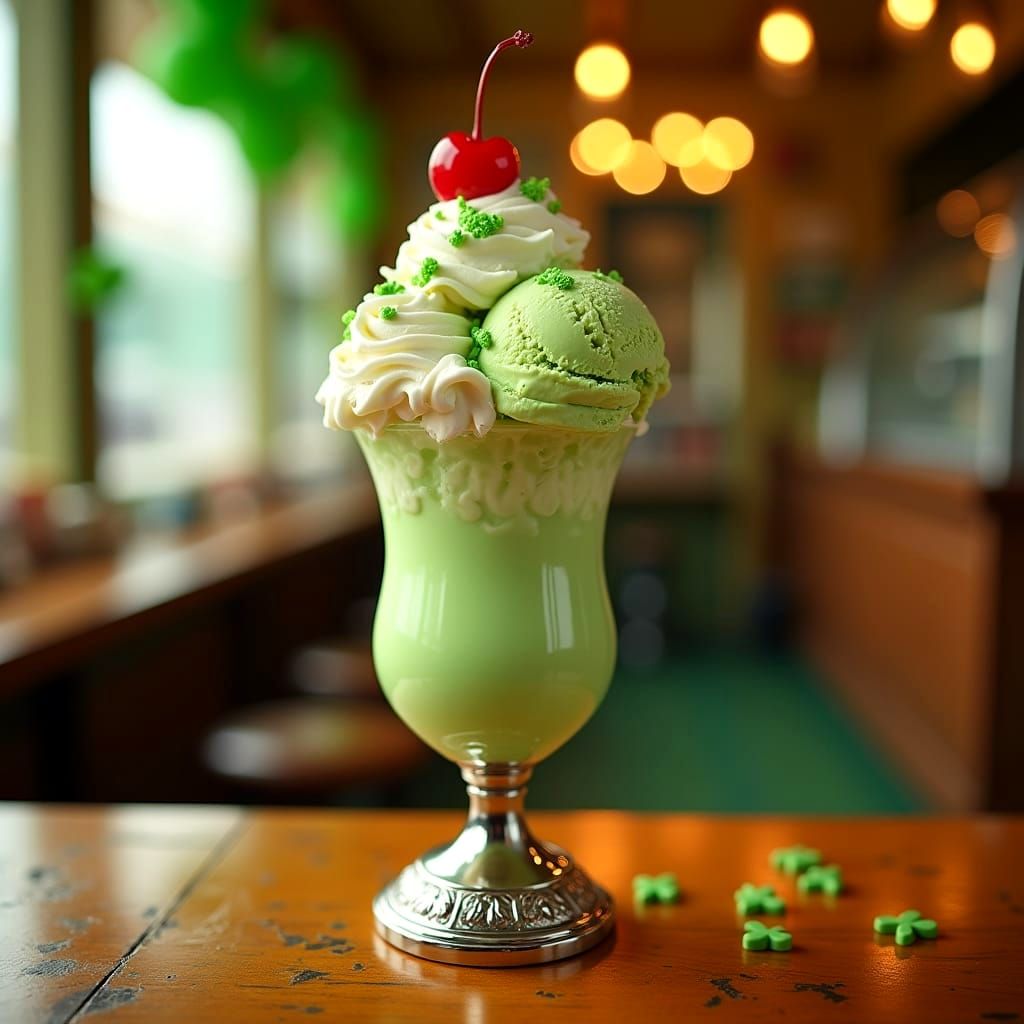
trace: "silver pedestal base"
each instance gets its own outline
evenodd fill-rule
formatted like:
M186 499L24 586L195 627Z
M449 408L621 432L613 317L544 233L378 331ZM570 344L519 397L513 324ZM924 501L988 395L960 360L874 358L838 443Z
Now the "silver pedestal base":
M533 839L521 814L530 769L517 766L463 767L471 804L466 828L452 843L432 851L410 865L375 897L374 912L379 935L401 950L430 960L476 966L511 966L549 962L582 953L604 939L613 928L614 910L610 896L577 867L565 851Z

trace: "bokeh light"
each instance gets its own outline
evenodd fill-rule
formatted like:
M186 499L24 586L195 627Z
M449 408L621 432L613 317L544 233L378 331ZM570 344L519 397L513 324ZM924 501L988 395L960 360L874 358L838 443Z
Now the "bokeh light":
M582 173L586 175L595 176L601 175L608 172L594 168L586 162L580 153L579 144L579 132L572 140L569 148L570 158L575 168Z
M628 156L631 140L630 131L620 122L611 118L601 118L590 123L583 128L577 137L579 155L587 165L602 173L612 170Z
M626 158L613 169L612 174L618 185L626 191L638 195L649 193L658 187L664 179L667 171L666 165L651 143L643 140L632 140Z
M1004 213L994 213L981 218L974 229L974 238L979 248L988 255L996 259L1008 257L1014 250L1016 245L1016 233L1012 220Z
M658 153L666 163L676 166L680 166L680 157L686 147L701 138L704 128L703 123L693 115L681 112L672 112L660 117L652 129L651 140Z
M631 73L629 61L621 49L611 44L602 43L589 46L580 53L575 65L575 79L580 90L589 97L602 100L610 100L619 96L625 89L630 81Z
M967 22L957 28L950 41L950 51L952 59L958 68L966 74L979 75L988 71L994 60L996 49L995 39L990 29L979 22Z
M704 129L703 138L706 159L724 170L735 171L745 167L752 158L754 150L754 137L749 128L736 118L728 117L717 117L710 121Z
M887 0L886 7L889 17L899 27L908 31L919 31L926 27L931 20L936 10L937 0Z
M680 168L680 176L684 184L695 193L703 195L713 194L725 188L731 179L733 173L707 160L703 160L692 166L685 166Z
M774 63L786 66L793 66L802 63L810 54L814 44L814 34L810 23L802 13L791 8L778 8L767 14L761 22L759 33L759 50L766 58Z
M944 231L955 237L966 237L972 234L980 216L980 208L977 200L971 192L961 189L957 189L946 193L938 202L936 209L937 220Z

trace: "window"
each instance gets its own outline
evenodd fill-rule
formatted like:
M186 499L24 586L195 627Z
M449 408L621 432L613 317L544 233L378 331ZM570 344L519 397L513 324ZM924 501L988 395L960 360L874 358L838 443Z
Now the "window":
M182 488L252 468L256 457L250 277L256 213L255 188L228 127L210 113L177 107L146 79L122 63L110 62L97 69L91 85L92 153L95 245L103 256L126 269L126 284L97 312L96 377L99 436L98 479L108 493L121 498Z
M17 113L17 36L14 13L9 0L0 0L0 481L8 478L15 445L15 378L16 362L14 313L15 299L14 259L16 198L15 193L15 134Z
M323 409L313 399L328 369L328 352L341 340L340 310L356 304L372 278L364 260L342 253L340 244L325 217L320 199L322 170L307 162L291 175L275 204L270 226L270 251L275 299L274 378L274 469L283 476L306 482L336 475L359 456L350 438L322 426Z

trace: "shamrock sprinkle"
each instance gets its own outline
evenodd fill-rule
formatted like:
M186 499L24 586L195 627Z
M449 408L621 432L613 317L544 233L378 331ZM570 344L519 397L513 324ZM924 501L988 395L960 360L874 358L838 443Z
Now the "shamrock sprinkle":
M549 190L550 186L550 180L547 176L543 178L531 177L520 183L520 191L526 197L536 202L541 202Z
M439 221L443 221L447 220L447 219L442 209L437 209L434 213L434 217Z
M455 229L448 237L448 242L455 248L462 246L467 239L467 235L460 229Z
M817 865L811 865L798 879L798 886L801 891L806 893L815 892L823 892L832 896L838 895L843 890L843 881L841 869L838 865L832 864L827 866Z
M784 900L776 894L774 888L770 886L756 886L751 883L744 883L734 894L737 912L743 915L762 914L777 915L784 914L786 909Z
M480 239L491 236L501 230L504 225L504 220L501 215L482 212L469 205L463 197L459 195L458 199L459 213L459 226L475 238Z
M556 198L547 203L547 208L550 213L557 214L561 212L562 208L562 202Z
M343 314L341 319L343 325L342 340L351 340L351 324L356 316L356 309L349 309Z
M380 317L385 320L392 320L397 316L398 312L397 308L393 306L385 306L380 309Z
M747 921L744 926L744 934L742 938L742 946L745 950L756 951L770 949L779 952L789 951L792 947L792 935L782 927L778 925L769 928L760 921Z
M786 874L793 875L801 874L811 867L821 863L821 855L818 850L806 847L798 844L787 848L779 848L772 851L771 856L771 863L774 868Z
M621 284L623 283L623 277L618 271L613 269L606 273L599 268L594 270L594 276L602 279L611 280Z
M537 283L545 285L552 285L561 290L571 290L574 286L573 277L564 270L555 266L551 266L538 275L536 279Z
M671 873L664 873L657 876L651 876L642 874L634 877L633 882L634 897L637 902L643 904L670 904L678 902L680 897L680 889L675 875Z
M438 270L439 265L436 259L428 256L423 261L418 274L412 278L412 283L419 287L425 287Z
M404 285L396 281L388 281L374 286L373 291L375 295L391 295L403 293L405 289Z
M875 918L873 924L875 932L884 935L894 934L896 944L903 946L912 944L918 939L936 939L938 932L937 922L931 919L923 919L919 911L908 909L895 916L881 915Z

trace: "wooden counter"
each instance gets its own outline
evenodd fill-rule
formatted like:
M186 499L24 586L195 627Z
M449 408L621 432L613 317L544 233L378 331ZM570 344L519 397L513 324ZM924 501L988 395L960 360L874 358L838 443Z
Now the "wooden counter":
M424 847L451 837L460 819L452 813L307 812L156 808L55 809L0 807L0 1018L7 1024L58 1024L99 1014L117 1024L276 1022L306 1019L395 1022L652 1021L933 1022L1024 1020L1024 893L1019 868L1024 856L1024 819L868 820L735 819L591 812L532 816L539 833L570 848L617 899L619 916L616 937L582 957L547 966L494 970L437 965L397 952L374 936L370 908L372 893ZM791 903L785 921L795 939L791 953L743 952L731 893L743 881L774 882ZM800 842L816 845L845 868L849 891L836 899L795 895L793 883L768 868L771 848ZM873 916L914 907L939 921L940 938L901 948L872 932ZM635 872L675 871L684 891L678 907L634 908L630 894Z
M0 595L0 697L12 692L42 666L51 671L86 655L123 628L131 628L175 609L183 602L200 602L246 584L252 576L283 560L369 526L377 520L377 503L369 481L361 481L258 513L254 518L224 526L205 526L178 536L156 539L130 547L117 557L100 559L47 571L24 585Z
M342 633L351 601L375 593L383 554L376 500L369 480L361 481L260 512L253 518L131 548L120 556L46 571L29 583L0 597L0 798L103 801L146 800L219 800L228 796L200 765L198 754L204 734L231 709L286 693L288 661L301 646Z

